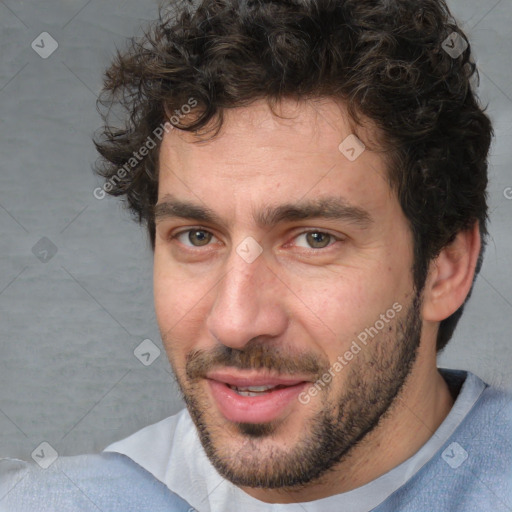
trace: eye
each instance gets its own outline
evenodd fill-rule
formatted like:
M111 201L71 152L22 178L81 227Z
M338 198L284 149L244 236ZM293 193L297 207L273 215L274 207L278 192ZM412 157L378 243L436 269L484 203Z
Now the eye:
M299 235L295 238L297 246L308 248L317 249L321 249L327 247L339 239L330 234L325 232L319 231L309 231L303 233ZM297 243L302 240L303 243Z
M184 246L200 247L208 245L214 236L212 233L203 229L199 229L195 228L180 232L170 238L179 240Z

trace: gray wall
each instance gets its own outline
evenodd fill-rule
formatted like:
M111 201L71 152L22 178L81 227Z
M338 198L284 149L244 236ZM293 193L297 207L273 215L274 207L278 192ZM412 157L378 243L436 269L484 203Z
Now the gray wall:
M48 441L61 455L99 451L108 444L183 408L164 352L147 367L133 355L137 346L146 338L162 349L152 307L151 256L146 236L114 199L97 200L91 191L101 183L89 170L96 157L90 138L100 122L94 106L103 71L115 49L145 20L155 17L156 1L118 0L4 0L0 2L0 278L1 351L0 374L0 455L26 459L42 441ZM471 37L481 73L480 96L488 105L497 133L490 172L491 240L471 302L451 344L439 360L442 366L470 369L488 381L512 388L510 334L512 310L511 234L512 200L512 143L512 41L510 23L512 8L511 0L453 0L449 3ZM42 33L47 31L58 44L56 51L45 59L55 43Z

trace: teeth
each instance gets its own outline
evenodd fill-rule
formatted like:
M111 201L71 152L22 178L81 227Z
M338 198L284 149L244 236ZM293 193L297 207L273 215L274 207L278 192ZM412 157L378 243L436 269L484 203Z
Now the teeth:
M251 397L258 396L262 394L266 394L263 392L255 392L241 391L235 390L236 393L242 396Z
M230 385L228 386L242 396L257 396L269 390L278 387L276 386L254 386L243 388L239 388Z
M236 388L237 390L242 391L259 392L266 391L275 387L277 386L266 385L268 386L254 386L243 388Z

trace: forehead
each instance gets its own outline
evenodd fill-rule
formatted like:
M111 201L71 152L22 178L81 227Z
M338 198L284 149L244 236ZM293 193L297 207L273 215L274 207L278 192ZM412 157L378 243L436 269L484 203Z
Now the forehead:
M226 110L221 131L215 138L201 141L192 133L174 130L165 135L160 149L159 200L168 195L205 204L214 209L218 206L233 209L247 208L265 204L281 204L304 199L317 199L327 195L338 195L347 200L351 198L361 206L366 202L384 203L390 200L390 191L387 182L386 164L379 153L370 150L377 138L376 130L370 125L357 129L357 138L363 140L367 147L357 159L351 161L339 147L342 142L355 135L353 124L342 105L331 100L298 103L292 100L281 102L273 112L262 99L246 107Z

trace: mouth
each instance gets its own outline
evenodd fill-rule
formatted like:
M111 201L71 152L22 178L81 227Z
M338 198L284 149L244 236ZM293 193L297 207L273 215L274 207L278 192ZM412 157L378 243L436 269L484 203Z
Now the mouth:
M299 403L298 396L312 382L301 379L257 375L223 374L217 373L207 375L206 379L218 410L228 421L243 423L263 423L278 419Z
M267 393L281 389L284 389L291 386L280 385L276 386L253 386L241 388L227 384L229 388L236 392L239 396L260 396Z

